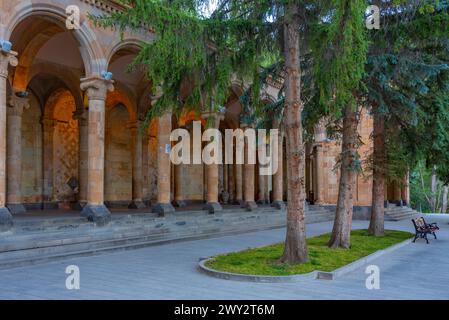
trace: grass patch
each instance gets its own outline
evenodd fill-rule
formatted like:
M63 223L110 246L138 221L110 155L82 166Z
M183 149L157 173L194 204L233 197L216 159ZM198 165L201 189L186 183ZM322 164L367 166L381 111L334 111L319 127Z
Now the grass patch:
M206 266L215 270L234 273L254 275L284 276L308 273L317 270L330 272L379 250L385 249L395 244L399 243L414 236L409 232L386 230L384 237L377 237L369 236L367 230L353 230L351 233L351 243L352 245L350 249L331 249L326 246L330 238L330 233L314 237L307 239L309 255L309 262L302 264L282 264L278 262L283 253L284 243L276 244L217 256L206 263Z

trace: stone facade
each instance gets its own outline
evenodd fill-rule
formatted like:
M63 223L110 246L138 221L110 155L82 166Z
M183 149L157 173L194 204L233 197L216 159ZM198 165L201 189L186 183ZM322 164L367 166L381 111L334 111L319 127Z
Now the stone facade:
M115 31L96 28L87 17L88 12L93 15L124 9L114 1L72 0L0 0L0 39L12 42L12 50L0 49L0 225L9 227L10 213L16 214L33 209L83 209L83 215L99 223L107 223L109 216L108 207L141 208L152 204L154 211L165 214L173 211L172 201L176 205L202 201L211 213L221 210L221 202L244 205L251 211L259 204L272 204L280 209L284 208L287 193L286 178L285 140L280 137L281 170L275 176L258 177L257 165L186 165L174 166L170 163L166 149L171 129L181 127L191 130L191 121L215 117L215 126L221 130L239 128L242 109L238 98L244 90L243 83L234 82L224 114L187 114L177 118L170 113L152 121L147 128L141 130L143 116L152 105L151 84L142 70L126 73L126 67L134 59L141 40L150 41L154 38L152 32L128 33L122 38ZM308 144L306 183L309 200L321 204L335 204L338 191L338 172L333 170L341 147L339 142L327 139L325 127L317 126L314 143ZM372 118L364 111L359 129L363 142L360 152L364 158L371 152ZM371 177L358 177L355 205L369 206L371 202ZM66 29L66 7L77 4L81 12L79 29ZM408 200L405 186L391 186L387 192L389 200ZM274 83L264 87L263 95L268 101L277 96L280 84ZM104 77L105 72L113 72L112 81Z

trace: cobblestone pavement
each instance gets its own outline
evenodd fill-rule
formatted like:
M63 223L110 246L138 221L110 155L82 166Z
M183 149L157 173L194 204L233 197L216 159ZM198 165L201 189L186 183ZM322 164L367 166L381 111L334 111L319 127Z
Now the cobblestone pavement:
M310 280L299 283L269 284L239 282L216 279L199 273L196 268L199 258L236 250L283 241L285 230L281 229L257 232L202 240L168 244L140 249L88 257L74 258L61 261L0 271L0 299L449 299L449 226L447 222L440 221L441 228L438 240L434 240L428 245L422 240L380 258L372 263L379 266L381 273L381 290L368 290L365 286L366 275L363 267L335 280ZM65 285L67 276L65 272L67 265L77 265L80 270L80 290L67 290ZM306 225L309 236L331 231L331 222ZM387 222L387 228L412 231L411 221ZM353 228L367 228L367 221L354 221Z

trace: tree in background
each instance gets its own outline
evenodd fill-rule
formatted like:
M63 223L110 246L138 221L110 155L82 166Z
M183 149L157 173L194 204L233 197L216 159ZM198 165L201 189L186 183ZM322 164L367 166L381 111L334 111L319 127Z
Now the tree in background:
M401 1L372 1L381 7L382 19L381 30L372 31L372 43L369 51L364 82L368 90L367 105L371 110L374 120L374 152L371 158L373 171L373 192L372 211L369 232L377 237L384 234L384 191L386 180L402 183L403 177L418 163L419 159L427 158L433 162L438 161L432 155L437 150L442 151L440 144L449 147L444 140L448 133L442 126L435 126L438 117L445 117L448 110L436 110L436 95L447 94L445 79L447 71L447 52L448 24L447 4L441 2L438 6L432 1L407 2ZM433 136L428 136L431 131Z
M350 234L352 225L353 205L353 198L357 175L360 171L360 157L358 153L359 141L359 136L357 131L362 84L361 80L363 76L368 44L364 16L367 5L366 0L337 0L332 2L328 14L324 15L330 22L324 23L315 41L318 62L315 66L316 80L317 85L320 89L320 100L330 117L342 122L342 149L339 161L340 169L339 190L334 224L329 247L334 248L350 248Z

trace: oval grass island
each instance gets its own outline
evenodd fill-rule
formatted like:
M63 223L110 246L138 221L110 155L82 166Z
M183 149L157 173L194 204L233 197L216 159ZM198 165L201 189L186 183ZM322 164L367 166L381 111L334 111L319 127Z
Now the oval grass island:
M386 230L384 237L374 237L369 235L366 229L351 231L351 249L330 249L327 245L330 238L330 233L324 234L307 239L309 258L307 263L294 265L279 263L284 247L284 243L280 243L216 256L199 262L199 271L211 276L223 279L231 280L257 282L294 282L309 279L333 279L362 266L384 254L397 249L411 242L413 234L404 231Z

